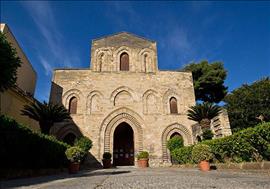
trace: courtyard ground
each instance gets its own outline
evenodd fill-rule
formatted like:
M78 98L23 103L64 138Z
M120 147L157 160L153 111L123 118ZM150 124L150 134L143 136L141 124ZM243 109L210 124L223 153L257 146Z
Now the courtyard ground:
M102 170L82 171L76 175L62 174L57 175L33 178L10 180L1 182L0 188L24 188L57 189L67 188L74 189L80 188L91 189L93 188L98 189L126 189L130 188L139 189L154 188L152 189L160 188L164 189L167 188L171 189L186 188L222 188L226 189L233 188L253 189L260 188L270 189L270 174L266 171L250 171L228 170L215 170L208 172L201 172L196 169L164 168L154 168L140 169L132 167L121 167L112 169Z

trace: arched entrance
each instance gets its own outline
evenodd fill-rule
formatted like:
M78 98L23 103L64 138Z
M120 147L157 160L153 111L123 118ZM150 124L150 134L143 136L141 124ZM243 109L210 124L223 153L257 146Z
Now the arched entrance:
M175 138L173 137L177 137L182 138L183 141L183 138L181 134L177 132L173 132L175 133L171 134L170 139ZM177 164L178 162L172 158L172 156L170 153L170 160L172 164Z
M69 133L66 135L65 136L63 139L63 143L64 142L72 146L73 146L75 141L76 137L73 133Z
M114 132L113 141L113 164L116 166L123 166L134 165L134 133L132 128L128 123L124 122L121 122L117 127Z
M170 137L171 140L173 137L182 137L181 134L177 133L179 132L174 132Z
M134 153L135 154L143 150L143 132L142 128L144 127L144 120L137 113L130 109L125 107L120 107L122 108L117 109L109 114L103 121L100 130L100 134L99 143L100 147L99 154L98 156L101 161L102 159L102 154L105 152L109 152L113 154L114 142L114 134L117 127L122 123L126 123L131 127L133 131Z
M177 135L176 133L180 134L182 137L184 142L184 146L187 146L192 144L193 143L192 136L190 133L190 131L184 126L178 123L174 123L174 124L167 126L164 130L162 134L162 144L163 158L163 162L170 162L169 150L167 148L166 144L168 140L169 140L172 135Z

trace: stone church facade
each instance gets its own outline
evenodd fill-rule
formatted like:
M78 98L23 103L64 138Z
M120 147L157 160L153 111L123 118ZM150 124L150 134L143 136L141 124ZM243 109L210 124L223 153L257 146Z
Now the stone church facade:
M135 161L134 156L140 151L145 150L150 153L150 165L159 165L170 162L170 157L169 152L166 147L166 142L173 136L177 134L183 137L185 145L190 145L196 142L196 136L194 130L196 123L188 119L186 114L190 106L195 105L195 100L192 76L191 72L167 71L162 71L158 70L157 54L157 43L129 33L124 32L97 39L92 41L91 56L91 69L56 69L53 76L50 101L54 103L61 103L70 111L73 121L62 123L58 126L53 128L52 132L60 139L64 139L73 136L77 137L84 135L90 138L93 142L93 146L90 152L99 163L104 152L111 152L113 155L113 162L117 165L134 165Z

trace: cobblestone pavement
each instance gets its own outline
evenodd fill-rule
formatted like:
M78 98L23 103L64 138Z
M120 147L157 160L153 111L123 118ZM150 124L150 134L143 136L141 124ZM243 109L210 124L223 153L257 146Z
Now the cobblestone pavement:
M62 174L60 175L42 177L27 179L21 179L5 181L0 184L1 188L31 188L54 189L60 189L64 188L73 189L81 188L92 189L130 189L128 188L137 189L146 189L167 188L171 189L186 188L220 188L224 189L235 188L252 189L263 188L270 189L270 176L269 172L250 171L248 172L227 170L223 170L206 172L201 172L195 169L165 168L155 168L139 169L131 167L124 167L116 169L99 170L91 171L83 171L75 175Z

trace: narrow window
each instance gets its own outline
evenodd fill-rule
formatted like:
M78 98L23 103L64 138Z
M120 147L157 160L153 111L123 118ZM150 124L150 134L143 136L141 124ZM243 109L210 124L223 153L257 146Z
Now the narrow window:
M100 57L99 58L99 70L101 73L102 69L104 62L104 53L101 53Z
M69 113L72 114L76 114L77 112L77 98L76 97L72 97L69 102Z
M177 114L178 113L177 106L177 101L175 97L170 98L170 102L169 100L170 106L170 113L173 114Z
M147 54L145 54L144 57L144 64L145 72L147 72Z
M129 57L127 53L122 53L120 57L120 71L129 71Z

